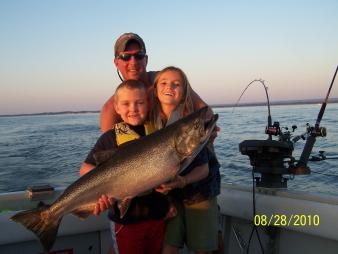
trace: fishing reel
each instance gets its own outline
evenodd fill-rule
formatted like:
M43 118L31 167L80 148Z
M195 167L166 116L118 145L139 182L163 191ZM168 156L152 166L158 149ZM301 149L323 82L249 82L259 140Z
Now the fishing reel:
M287 188L287 181L293 178L293 175L311 174L310 168L299 163L292 155L294 148L294 144L301 139L306 140L309 136L314 137L326 137L326 127L312 127L307 123L306 133L296 136L293 135L298 126L293 125L290 131L288 127L281 128L279 122L274 122L274 124L266 127L265 132L270 137L266 140L245 140L239 144L239 149L242 154L249 156L251 165L254 173L260 173L260 177L256 177L256 187L277 188ZM276 136L278 140L273 140L272 136Z
M313 136L318 137L326 137L327 133L326 128L324 127L320 127L312 126L311 127L309 123L307 123L307 133L308 133Z

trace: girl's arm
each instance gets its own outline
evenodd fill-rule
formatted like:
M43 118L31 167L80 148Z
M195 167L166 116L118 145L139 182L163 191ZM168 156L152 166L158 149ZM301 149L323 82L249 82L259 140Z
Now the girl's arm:
M194 183L199 181L207 177L209 173L209 170L208 163L204 163L206 164L203 164L194 168L191 172L184 176L180 176L183 180L183 184L184 186L179 188L183 188L186 185Z
M209 170L208 163L206 163L201 165L194 168L191 172L184 176L177 175L173 180L167 183L163 184L156 188L156 192L157 191L161 193L166 193L172 189L177 188L183 188L187 185L197 182L207 177L209 173Z

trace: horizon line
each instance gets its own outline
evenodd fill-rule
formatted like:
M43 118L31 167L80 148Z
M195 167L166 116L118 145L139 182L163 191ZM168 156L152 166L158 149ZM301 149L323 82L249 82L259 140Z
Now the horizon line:
M6 114L0 115L0 117L8 117L29 116L50 115L71 114L97 113L101 112L101 110L81 110L77 111L65 110L67 111L46 112L28 113L10 114ZM305 99L303 100L297 99L295 100L288 100L270 101L270 105L297 105L314 104L321 103L324 101L321 99ZM210 104L209 106L214 108L227 107L246 107L259 106L263 106L267 105L267 102L245 102L247 103L235 104L237 103L215 104ZM328 103L338 103L338 98L329 98Z

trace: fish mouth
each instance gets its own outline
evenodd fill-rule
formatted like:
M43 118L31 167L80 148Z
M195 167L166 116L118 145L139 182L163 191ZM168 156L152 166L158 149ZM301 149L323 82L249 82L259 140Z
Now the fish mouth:
M214 114L211 119L205 121L204 125L205 133L208 135L213 131L216 126L216 123L218 119L218 114Z
M216 123L218 119L218 114L214 114L210 120L205 121L204 126L204 127L207 133L208 131L209 133L209 131L214 129L216 125Z
M216 126L216 123L218 119L218 114L214 114L210 112L212 112L208 106L207 106L200 109L200 118L203 125L204 122L204 128L201 129L201 130L204 134L204 138L201 140L209 139L210 136Z

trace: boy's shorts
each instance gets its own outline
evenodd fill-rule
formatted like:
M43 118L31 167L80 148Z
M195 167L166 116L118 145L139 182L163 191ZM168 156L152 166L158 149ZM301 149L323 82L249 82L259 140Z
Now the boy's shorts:
M191 205L183 205L180 203L177 204L177 216L167 221L166 226L164 240L166 244L181 248L186 244L189 249L195 251L210 251L217 250L218 246L218 214L217 197Z
M163 241L165 222L162 218L162 220L152 220L144 221L133 224L124 225L116 223L111 223L112 236L113 240L113 246L116 254L141 254L145 253L150 254L156 254L160 253L163 246Z

